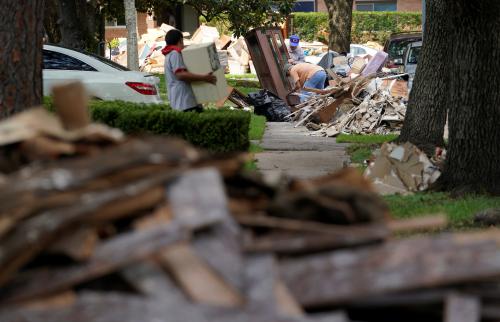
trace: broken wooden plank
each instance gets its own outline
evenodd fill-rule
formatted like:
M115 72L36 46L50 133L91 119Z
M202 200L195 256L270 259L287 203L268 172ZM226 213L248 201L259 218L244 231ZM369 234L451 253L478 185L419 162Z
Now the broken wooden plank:
M398 233L413 232L433 230L437 230L446 228L448 224L448 217L444 214L439 214L435 215L415 218L396 220L391 220L387 222L389 230L393 233Z
M175 301L181 303L187 303L188 300L181 291L170 278L167 273L159 264L152 260L146 260L126 267L121 274L131 285L144 295L149 297L161 299L163 301Z
M258 255L247 256L245 263L245 293L247 302L246 307L251 310L254 309L260 312L272 315L277 312L277 305L275 293L275 289L277 274L277 268L275 260L273 256L269 254L264 254Z
M320 110L316 113L319 118L321 123L330 123L332 120L338 108L346 99L350 98L351 94L351 92L350 91L343 94L339 97L335 99L332 103L325 107Z
M131 322L144 321L167 322L207 322L211 321L228 322L348 322L346 315L341 312L318 316L302 317L290 317L279 315L268 315L253 311L229 309L192 305L173 302L166 302L159 299L153 299L116 293L107 294L84 292L72 306L48 310L29 310L12 307L0 309L0 321L5 322L90 322Z
M242 291L242 254L239 239L239 228L229 213L225 188L220 175L214 168L203 168L187 172L168 188L167 194L174 217L188 226L195 224L199 226L213 226L207 231L198 233L193 242L193 246L199 256L227 282L235 289Z
M146 215L139 218L133 222L133 227L136 229L143 229L155 227L157 225L166 224L170 223L173 219L173 215L169 205L168 204L164 204L153 211L150 215Z
M278 312L286 316L297 317L301 317L305 314L302 308L290 292L287 286L279 279L276 279L274 287L274 292L276 300L278 307Z
M384 293L388 294L408 290L440 286L484 279L500 276L500 234L494 230L473 234L451 234L435 237L429 237L390 242L380 246L375 246L352 250L345 250L295 259L283 260L280 264L280 271L285 283L300 303L307 308L351 302L363 298Z
M388 237L389 233L384 224L372 225L351 225L347 226L328 224L318 222L285 218L260 215L241 215L235 217L238 223L244 226L251 227L269 228L271 229L302 233L317 234L334 236L340 239L353 240L360 239L362 242L370 239L379 239Z
M479 322L481 319L481 303L478 297L461 294L451 294L446 298L445 309L445 313L444 322Z
M82 223L91 215L98 212L104 207L116 202L142 194L144 191L148 191L152 188L162 184L172 179L178 174L173 172L156 174L153 178L147 178L113 190L90 193L79 196L78 202L71 206L46 211L38 215L28 219L21 224L17 226L13 232L3 239L0 245L0 286L6 282L14 273L34 256L39 253L52 242L58 238L65 230Z
M172 275L178 283L190 298L197 303L228 307L238 307L243 305L244 298L237 290L233 288L218 275L205 263L198 257L192 247L187 244L179 244L170 247L161 252L158 256L159 260Z
M6 184L0 186L0 213L4 213L33 199L33 196L53 191L62 191L70 189L76 189L83 186L94 179L136 166L156 164L188 164L201 159L201 154L191 146L180 140L155 137L144 140L132 140L124 144L104 150L98 154L83 158L60 160L52 166L41 168L35 168L8 176Z
M165 200L165 188L162 186L157 186L137 194L133 194L127 198L125 198L119 202L111 203L105 206L89 216L86 220L91 223L100 223L127 217L135 214L138 212L150 209Z
M75 303L77 299L77 294L73 291L65 291L52 295L26 302L22 304L22 307L26 309L53 309L70 306Z
M57 242L50 246L48 250L49 253L63 254L68 256L72 258L77 261L82 261L90 258L98 242L98 236L96 230L91 228L82 228L72 232Z
M227 200L222 180L218 172L211 168L192 170L187 172L181 176L167 188L167 195L174 217L188 227L191 226L209 226L220 222L229 216L227 208Z
M18 275L4 290L0 297L2 303L28 300L40 296L64 290L78 284L118 270L125 266L152 255L174 243L188 238L188 232L178 223L173 223L156 227L148 230L135 231L123 234L102 243L96 249L89 261L80 265L76 265L60 268L54 268L49 270L41 269L33 271L28 271Z
M235 225L231 218L228 218L221 223L204 232L197 233L192 243L192 245L198 256L204 260L211 268L236 290L243 291L243 279L244 259L242 247L240 240L240 231L237 225Z
M324 234L274 234L272 233L264 236L254 237L249 240L245 240L244 247L245 251L251 253L265 253L270 252L282 255L293 255L304 254L335 249L355 246L374 243L381 241L387 236L387 229L383 226L377 225L373 225L372 230L368 236L346 236L342 235L338 236L334 234L330 235Z

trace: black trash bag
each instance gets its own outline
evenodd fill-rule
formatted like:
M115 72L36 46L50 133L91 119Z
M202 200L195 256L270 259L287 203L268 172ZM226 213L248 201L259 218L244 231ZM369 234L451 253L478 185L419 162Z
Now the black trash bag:
M261 115L266 117L267 121L274 122L290 122L291 118L287 115L291 114L291 110L285 102L275 95L264 89L257 92L247 94L251 103L254 107L254 113L257 115Z

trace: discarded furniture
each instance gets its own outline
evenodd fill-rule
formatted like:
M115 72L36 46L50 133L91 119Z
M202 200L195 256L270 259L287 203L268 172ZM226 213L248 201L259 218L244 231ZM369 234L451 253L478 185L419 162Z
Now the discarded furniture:
M263 88L270 91L292 106L298 104L298 96L289 95L293 88L293 84L290 78L286 76L285 66L288 62L289 56L280 28L259 28L251 30L246 36L245 39L260 82Z

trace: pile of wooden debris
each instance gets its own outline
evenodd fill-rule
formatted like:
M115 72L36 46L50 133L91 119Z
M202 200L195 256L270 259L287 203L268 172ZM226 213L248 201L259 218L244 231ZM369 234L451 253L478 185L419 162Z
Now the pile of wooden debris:
M353 80L339 80L330 87L324 90L309 90L317 94L298 106L292 115L296 122L296 126L311 123L318 125L309 127L316 130L315 135L334 137L341 133L354 134L386 134L399 132L403 124L406 112L406 105L403 91L393 91L394 85L402 86L403 81L389 80L374 76L359 76Z
M474 321L499 319L498 303L500 267L499 232L493 231L399 239L390 236L419 229L442 228L447 225L443 216L401 221L391 220L386 205L356 170L352 169L317 179L266 181L255 174L242 172L246 155L214 156L178 140L159 137L146 137L141 139L123 138L90 153L66 155L27 164L22 163L0 181L0 321L5 322L99 322L175 321L190 322L226 321L317 321ZM11 150L21 149L24 139L8 145Z

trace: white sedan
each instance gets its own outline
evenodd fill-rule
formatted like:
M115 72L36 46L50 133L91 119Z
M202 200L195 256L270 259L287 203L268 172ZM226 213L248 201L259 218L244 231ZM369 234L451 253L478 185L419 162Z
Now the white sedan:
M81 52L54 45L43 45L43 92L44 96L50 95L53 86L75 81L81 81L92 98L103 100L119 100L140 103L164 103L160 97L158 87L160 81L158 77L146 73L131 71L126 68L107 59L93 54Z

